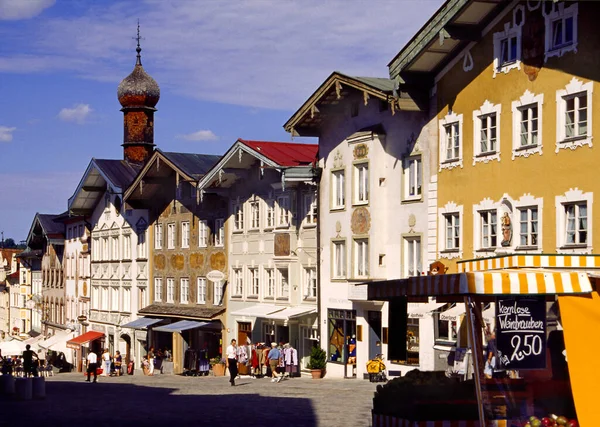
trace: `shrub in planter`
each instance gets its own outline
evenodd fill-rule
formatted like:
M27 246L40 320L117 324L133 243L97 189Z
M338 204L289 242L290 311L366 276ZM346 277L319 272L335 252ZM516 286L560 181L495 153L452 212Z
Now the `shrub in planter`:
M310 356L308 367L313 373L313 378L323 378L326 365L326 360L327 356L325 351L319 347L313 347Z

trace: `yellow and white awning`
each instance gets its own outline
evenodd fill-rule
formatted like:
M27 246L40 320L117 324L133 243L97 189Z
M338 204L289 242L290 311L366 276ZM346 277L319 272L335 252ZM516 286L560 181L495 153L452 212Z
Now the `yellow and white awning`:
M433 296L456 295L512 295L577 294L588 293L593 290L587 272L583 271L540 269L542 268L493 270L429 276L421 276L382 282L368 282L368 300L383 300L403 296Z

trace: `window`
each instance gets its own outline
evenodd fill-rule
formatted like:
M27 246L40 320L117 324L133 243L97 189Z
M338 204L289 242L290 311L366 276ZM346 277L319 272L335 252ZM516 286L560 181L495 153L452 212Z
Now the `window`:
M233 272L233 276L234 292L233 296L237 297L241 297L243 294L243 273L242 269L234 269Z
M457 338L457 320L455 316L444 316L443 312L442 314L438 315L436 340L447 342L456 342Z
M519 213L519 246L524 247L538 247L538 207L525 207L518 209Z
M258 201L252 201L251 203L250 201L251 221L251 229L259 229L260 227L260 202Z
M500 41L500 64L501 66L517 61L518 40L516 36L510 36L505 38Z
M161 278L155 278L154 281L154 300L157 302L161 302L163 298L163 279Z
M167 225L167 249L174 249L175 247L175 225L176 224L172 223Z
M587 211L587 203L574 203L564 205L566 222L565 225L565 245L579 245L587 243L588 228L587 223L588 216Z
M354 263L355 267L354 269L355 277L365 277L369 275L369 247L367 239L360 239L354 241L355 251L354 250L355 258Z
M102 287L102 300L101 309L107 311L109 310L109 288L107 287Z
M351 337L356 334L356 311L352 310L346 310L328 309L327 313L328 319L328 346L327 350L329 362L340 363L347 363L349 357L353 357L349 352L349 342L346 341L346 337Z
M556 153L562 148L576 149L574 148L584 145L592 146L592 104L593 82L584 83L574 77L565 89L559 90L556 95L557 109L557 136Z
M494 56L493 78L499 73L507 73L513 69L520 69L522 56L522 28L524 21L524 6L517 6L513 12L513 22L506 22L502 31L493 34Z
M278 279L279 291L278 297L284 299L289 299L289 275L288 268L277 268L278 275Z
M420 199L422 195L422 174L423 176L421 156L417 156L409 157L404 160L404 200Z
M345 207L345 174L344 170L332 171L332 209L340 209Z
M334 241L332 245L332 278L346 278L346 245L345 241Z
M115 287L111 287L111 311L119 311L119 288Z
M175 290L175 282L174 278L167 278L167 285L166 302L168 303L172 303L174 302Z
M200 304L205 304L206 300L207 285L207 281L206 278L198 277L197 280L197 303Z
M270 268L266 269L265 270L266 281L265 298L274 298L275 294L275 274L274 269Z
M317 223L317 205L316 196L315 192L311 192L304 195L304 207L305 213L304 218L304 225L313 225Z
M457 250L460 246L460 219L458 213L444 215L445 225L445 233L446 239L445 250Z
M562 253L591 253L591 247L593 227L593 192L584 193L577 188L566 191L565 195L556 197L557 239L557 252Z
M123 259L127 260L131 259L131 236L129 235L124 235L123 238Z
M275 225L275 207L274 200L267 200L266 203L266 223L265 228L273 228Z
M463 115L450 112L440 121L440 127L439 131L440 137L440 169L451 169L458 166L462 167L462 131Z
M199 247L207 247L208 243L208 239L209 233L208 224L206 220L200 220L198 223L199 234L198 243Z
M131 292L130 288L123 288L123 300L122 302L123 306L121 311L129 313L130 311L131 313Z
M513 147L512 160L519 156L524 157L528 157L532 154L537 153L542 154L542 114L543 94L535 95L527 90L521 98L517 101L512 101L513 125Z
M181 247L184 248L189 248L189 241L190 223L187 221L181 223Z
M213 292L214 298L214 302L212 302L216 305L220 305L222 304L223 294L223 286L222 282L218 281L220 282L214 282L214 294Z
M405 277L417 276L421 275L423 271L422 265L421 237L408 237L404 239L404 247L405 255L404 259L405 271Z
M119 236L115 236L111 238L111 250L112 260L119 260Z
M259 272L258 268L251 268L250 270L249 268L250 282L249 295L252 296L258 297L259 293L260 286L259 277Z
M180 303L185 304L189 303L189 279L187 278L181 278L180 283Z
M234 218L234 231L243 231L244 229L244 221L243 204L239 203L235 204L234 204L233 210Z
M138 290L138 310L140 310L148 305L148 291L146 287L139 287Z
M221 219L216 219L215 222L215 226L214 245L217 247L223 247L225 242L224 227L224 221L221 217Z
M156 224L155 227L155 231L154 248L157 249L162 249L163 235L163 225L161 224Z
M368 163L362 163L354 166L354 190L355 202L356 204L363 203L367 203L369 199L369 182Z
M493 211L488 211L480 212L481 228L481 248L495 248L497 245L497 213L494 209Z
M137 244L137 253L136 255L138 259L143 259L147 258L146 234L146 231L142 231L137 234L138 243Z
M497 151L497 117L495 113L479 117L480 125L480 153L484 154Z
M282 227L289 226L290 222L290 200L288 196L278 196L277 199L277 226Z
M99 287L93 285L92 290L91 300L92 302L92 308L95 309L101 309L100 302L100 291Z
M316 268L305 268L305 298L317 298L317 279Z
M571 51L577 52L578 34L577 26L578 6L577 2L573 2L571 6L567 7L562 2L554 4L550 13L545 14L545 60L553 56L561 56L565 53Z

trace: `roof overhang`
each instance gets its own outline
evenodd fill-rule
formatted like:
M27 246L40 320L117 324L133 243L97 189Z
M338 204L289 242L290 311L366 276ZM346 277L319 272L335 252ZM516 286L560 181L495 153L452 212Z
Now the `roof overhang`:
M90 162L74 193L68 200L68 212L77 215L90 215L99 202L101 197L106 191L111 190L116 193L122 193L122 189L111 181L108 177L96 163L94 157Z
M390 76L397 83L399 88L419 87L425 89L433 84L435 76L466 46L470 43L479 40L485 27L513 2L506 0L447 0L430 19L392 60L388 65Z
M372 83L378 79L363 78L347 76L336 71L331 74L284 125L285 130L295 136L305 136L318 137L323 119L326 114L326 109L330 106L338 104L349 94L351 90L362 92L365 105L373 98L389 103L394 113L396 108L402 110L417 111L421 110L406 92L394 94L392 81L388 89L383 89Z

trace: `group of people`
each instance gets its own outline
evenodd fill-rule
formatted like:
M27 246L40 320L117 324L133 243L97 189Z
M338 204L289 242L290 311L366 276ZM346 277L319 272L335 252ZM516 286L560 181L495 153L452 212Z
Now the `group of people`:
M122 364L123 360L120 351L117 350L114 355L111 355L109 349L106 347L101 355L102 376L122 376ZM98 367L98 356L95 351L90 351L87 357L87 377L86 382L90 382L92 374L94 378L92 382L97 383Z
M270 346L263 344L252 345L252 343L248 341L246 345L242 345L238 346L236 340L232 339L230 344L226 350L226 365L230 373L230 384L235 387L235 380L239 374L239 366L250 366L250 374L252 378L267 376L271 375L271 382L280 382L286 373L291 377L293 373L297 371L298 363L298 359L297 350L287 344L272 342Z

